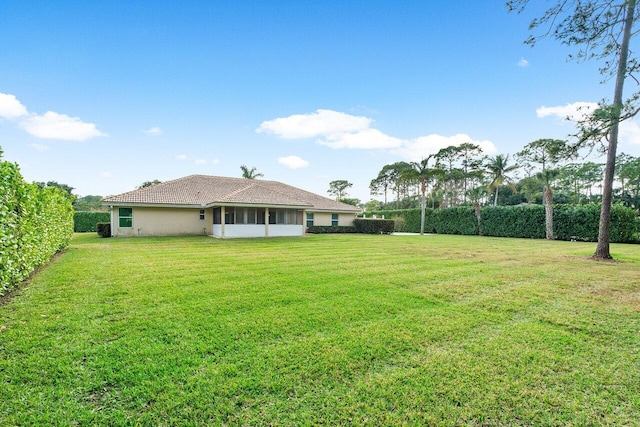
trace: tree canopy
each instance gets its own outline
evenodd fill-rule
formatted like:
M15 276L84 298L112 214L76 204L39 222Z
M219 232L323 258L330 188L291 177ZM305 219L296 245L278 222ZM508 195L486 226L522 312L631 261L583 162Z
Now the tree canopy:
M163 182L157 179L153 179L155 180L147 181L143 182L140 186L137 187L138 189L143 188L152 187L150 186L156 185L161 183Z
M255 179L265 176L261 173L258 173L256 167L252 167L250 170L246 165L241 165L240 168L242 172L242 178L251 179Z
M347 189L353 186L353 184L346 180L334 180L329 183L329 188L327 192L330 194L335 196L337 200L341 200L347 196L346 189Z

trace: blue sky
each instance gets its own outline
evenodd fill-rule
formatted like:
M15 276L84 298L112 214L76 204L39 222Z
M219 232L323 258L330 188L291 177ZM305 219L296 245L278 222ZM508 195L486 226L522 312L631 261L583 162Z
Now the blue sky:
M330 181L342 178L354 183L349 195L369 201L368 184L385 164L420 159L447 145L469 142L480 144L487 154L514 153L538 138L565 138L574 127L563 119L580 103L593 103L612 96L612 83L601 84L597 63L566 62L568 50L553 40L544 40L533 49L523 44L529 21L543 10L534 8L521 15L507 13L503 0L463 1L183 1L97 2L52 0L31 2L4 0L0 6L0 140L5 160L17 162L27 181L56 181L73 186L77 195L110 195L127 191L151 179L169 180L192 174L240 176L240 164L255 167L268 179L280 181L325 195ZM640 127L630 122L623 131L619 151L640 156Z

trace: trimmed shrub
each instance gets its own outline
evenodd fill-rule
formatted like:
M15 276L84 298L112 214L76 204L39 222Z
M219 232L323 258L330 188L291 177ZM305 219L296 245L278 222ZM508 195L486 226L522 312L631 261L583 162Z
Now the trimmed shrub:
M111 237L111 232L110 223L97 223L96 226L97 232L100 237L106 238Z
M307 228L307 233L314 234L320 234L341 233L356 233L355 227L351 226L312 226Z
M554 237L559 240L577 240L595 242L598 238L601 205L591 204L589 205L564 205L554 206ZM635 221L636 217L634 210L618 204L612 206L611 215L611 222L610 241L613 243L629 243L638 242L635 237L636 229Z
M554 237L558 240L566 240L597 241L599 225L600 205L593 205L584 205L558 206L554 206Z
M394 221L394 232L402 232L404 231L405 223L405 219L400 216L396 216L391 219Z
M521 206L487 206L482 208L479 225L473 207L455 207L443 209L425 209L425 233L479 235L479 226L485 236L545 239L545 209L543 205L523 205ZM600 205L591 204L587 205L554 205L554 237L558 240L570 240L597 241L600 211ZM612 243L633 243L638 241L640 219L637 219L635 210L619 205L613 205L611 216L611 234L610 239ZM403 221L396 221L396 231L420 232L420 209L367 212L368 215L383 215L387 218L402 218Z
M430 218L430 222L437 233L442 234L453 234L478 235L478 223L473 207L451 207L453 208L441 209L431 212Z
M383 216L387 219L402 218L404 223L400 224L397 220L395 231L402 232L420 232L420 209L399 209L395 210L375 211L365 213L368 220L373 214L380 218ZM427 209L427 219L429 216L431 209ZM428 224L428 220L424 223Z
M80 212L75 212L74 217L74 232L96 232L98 223L106 222L110 221L110 212Z
M17 285L37 268L45 264L57 252L67 247L73 234L73 211L71 201L64 192L58 188L50 187L41 188L34 184L29 184L24 181L17 164L0 160L0 295Z
M545 238L545 209L543 205L528 205L526 206L490 206L482 208L481 213L481 226L484 236L527 238Z
M635 211L620 204L612 205L611 218L611 242L618 243L639 243L635 233L638 231L638 218Z
M354 220L355 229L357 233L372 234L389 234L393 233L395 226L395 221L391 219L378 219L358 218Z

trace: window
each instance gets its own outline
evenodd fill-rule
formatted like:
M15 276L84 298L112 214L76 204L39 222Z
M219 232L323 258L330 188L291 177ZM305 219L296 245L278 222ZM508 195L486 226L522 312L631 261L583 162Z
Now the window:
M247 219L246 223L249 224L257 224L257 209L253 208L247 208L246 211L247 215Z
M332 214L332 226L338 226L339 224L339 214L335 213L337 214Z
M225 210L225 219L224 217L225 224L235 224L236 222L236 213L234 208L228 208L226 209Z
M133 227L133 221L132 208L119 208L119 227L122 228L129 228Z
M303 214L301 210L287 209L270 209L269 214L269 224L288 225L303 225Z
M286 213L286 224L296 224L296 211L292 210L287 210Z
M313 227L314 223L314 213L307 213L306 216L306 221L307 219L306 226L309 227Z
M199 219L201 220L205 220L205 210L203 209L201 209L199 215Z
M221 208L219 207L213 209L213 223L216 224L221 224Z

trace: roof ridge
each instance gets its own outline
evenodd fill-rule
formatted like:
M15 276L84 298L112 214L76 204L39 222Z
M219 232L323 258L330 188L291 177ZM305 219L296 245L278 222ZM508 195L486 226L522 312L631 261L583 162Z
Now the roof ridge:
M276 189L265 186L258 183L255 184L267 190L293 199L298 200L306 204L313 205L313 203L312 203L307 200L288 194L285 193ZM276 181L271 181L269 182L274 182L280 185L284 184Z
M238 194L256 187L259 187L265 191L285 197L288 199L294 200L303 204L313 206L313 204L306 200L304 200L292 195L284 193L273 188L262 184L253 180L248 180L252 182L247 185L233 191L221 197L218 201L222 201L230 199ZM239 179L244 179L242 178L236 178Z
M246 190L254 186L256 184L250 183L248 185L235 190L230 193L226 194L220 198L223 199L224 199L235 196L236 195L241 192Z

